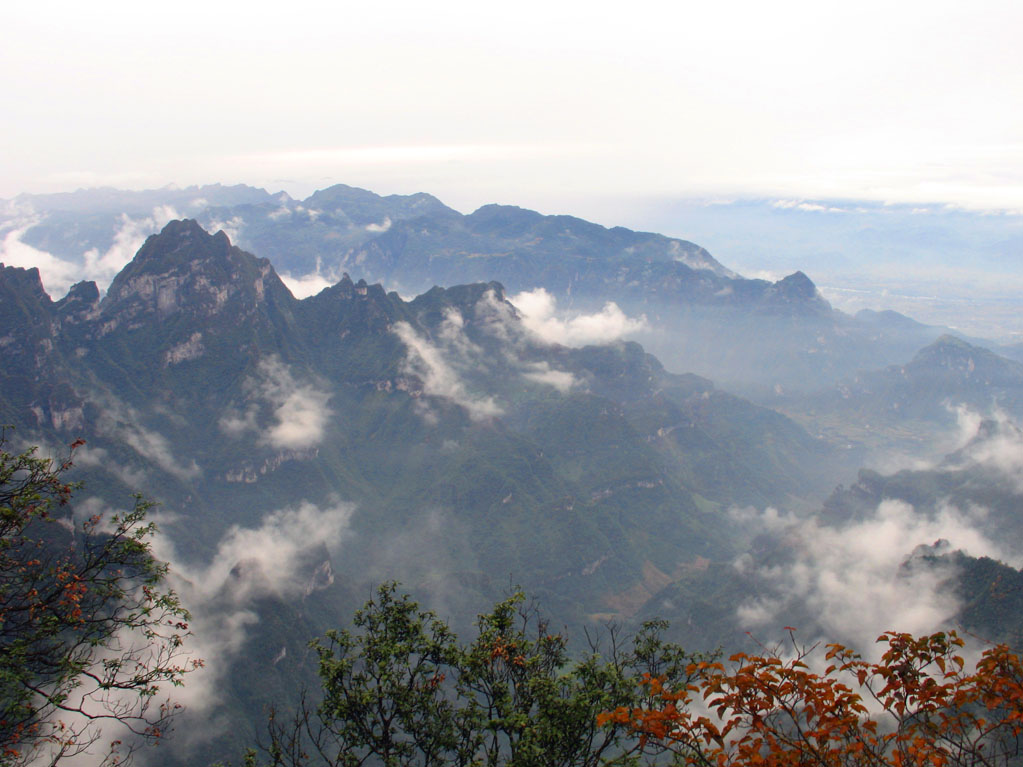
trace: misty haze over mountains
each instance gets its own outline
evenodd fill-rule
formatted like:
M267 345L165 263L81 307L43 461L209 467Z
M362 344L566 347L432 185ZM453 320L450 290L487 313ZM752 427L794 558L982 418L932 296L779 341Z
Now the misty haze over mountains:
M9 200L1 223L5 266L0 272L0 415L21 443L56 447L83 436L81 510L105 514L140 489L162 503L159 554L172 562L176 586L194 614L197 650L208 666L183 693L191 711L177 760L221 758L253 740L263 703L295 696L294 682L310 675L306 641L343 620L377 582L393 578L461 627L518 582L575 632L613 620L630 625L655 616L671 619L673 636L695 648L741 647L747 630L769 642L782 626L866 649L881 630L923 631L958 623L990 639L1023 637L1015 591L993 587L1020 579L1023 365L1006 349L889 311L838 312L804 272L747 280L694 242L493 204L465 216L426 194L384 197L340 185L300 201L250 188L217 186L147 192L89 191Z
M944 330L920 326L887 313L850 316L833 311L802 272L770 281L741 278L693 242L616 228L608 229L566 216L545 216L513 207L489 205L465 217L426 194L384 197L340 185L318 192L301 202L248 187L212 186L142 192L86 191L59 195L23 196L8 202L2 229L5 264L38 265L51 292L59 294L78 279L95 279L103 289L148 234L176 216L193 216L210 231L221 229L242 246L269 259L297 295L311 295L348 273L411 297L432 287L476 280L498 280L512 293L545 289L554 301L536 304L565 312L599 312L609 300L634 319L632 334L672 370L697 373L765 402L774 393L795 389L806 394L867 368L900 363ZM717 332L722 325L741 330L722 346ZM685 325L685 335L665 331Z
M1019 296L1023 281L1015 257L1023 237L1023 218L1010 212L973 211L941 205L887 204L857 200L810 201L795 199L753 200L675 200L652 197L648 200L598 208L603 223L671 234L698 242L744 276L775 280L800 269L808 272L828 300L851 315L862 309L891 308L929 324L954 325L962 332L1009 341L1023 333L1019 320ZM53 224L66 220L71 227L35 227L24 240L65 260L77 261L91 247L105 254L113 244L121 213L135 220L154 219L144 234L155 232L166 219L167 205L179 216L199 216L208 229L222 223L240 246L259 251L259 231L266 214L246 216L243 208L271 205L279 220L289 209L301 215L303 207L315 212L325 196L329 207L330 189L301 202L250 187L213 186L143 191L92 190L52 195L23 195L6 203L7 214L0 216L4 234L43 214ZM300 276L314 274L315 258L312 252L296 255L309 261L304 267L290 265L276 252L265 252L282 271ZM92 217L92 232L83 231L84 215ZM313 278L302 289L307 291L324 283ZM222 209L204 218L199 215L208 208ZM383 221L367 220L362 226L382 226ZM46 282L58 294L65 285Z
M947 205L878 203L860 200L816 201L784 198L769 200L679 201L654 199L630 212L629 225L673 234L683 233L747 276L778 277L801 268L809 272L828 301L852 315L862 309L891 308L928 324L954 325L959 332L1008 341L1019 334L1021 282L1018 256L1023 240L1023 218L1018 211L970 210Z

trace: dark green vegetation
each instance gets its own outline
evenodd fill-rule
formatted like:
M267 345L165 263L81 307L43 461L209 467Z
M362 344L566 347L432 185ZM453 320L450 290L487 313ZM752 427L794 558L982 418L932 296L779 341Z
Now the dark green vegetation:
M188 658L183 643L188 631L188 613L165 587L166 565L155 561L149 549L154 527L144 520L149 504L137 498L131 511L103 520L72 515L67 505L74 487L66 482L71 458L61 463L37 457L33 449L12 455L0 439L0 765L53 763L85 753L118 761L143 741L158 741L178 707L168 701L169 692L199 660Z
M289 715L278 709L270 716L268 741L262 755L250 754L249 764L354 766L363 764L440 766L449 765L596 767L602 765L654 763L664 749L638 736L626 725L597 726L598 714L621 707L638 707L649 700L641 683L645 675L662 677L669 685L686 685L692 673L691 664L702 659L660 639L661 623L647 623L627 642L615 630L593 638L586 652L571 660L566 639L518 592L478 618L474 640L463 644L446 624L388 583L354 615L354 628L329 632L324 642L315 641L322 689Z

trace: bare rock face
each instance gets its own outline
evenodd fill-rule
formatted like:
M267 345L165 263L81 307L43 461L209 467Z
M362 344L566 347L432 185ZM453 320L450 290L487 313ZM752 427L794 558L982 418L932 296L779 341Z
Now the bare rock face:
M97 284L92 281L83 281L73 285L65 297L53 304L56 323L56 329L86 328L99 317L100 296Z
M197 359L205 352L205 348L202 343L202 333L198 331L193 333L187 340L174 346L164 354L164 364L169 366L180 363L184 361Z
M106 334L121 326L133 327L147 319L164 320L183 311L199 318L225 314L236 304L235 310L245 312L271 299L285 300L287 291L267 260L256 258L233 246L223 231L210 235L193 220L170 222L160 233L149 238L129 265L115 278L102 305L103 315L117 317L117 321L105 323L101 333Z

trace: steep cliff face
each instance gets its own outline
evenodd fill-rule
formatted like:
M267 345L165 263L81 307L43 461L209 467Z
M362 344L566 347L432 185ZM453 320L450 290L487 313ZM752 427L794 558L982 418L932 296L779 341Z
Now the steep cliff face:
M31 370L41 367L52 348L52 338L54 331L54 309L53 304L43 288L38 269L25 269L0 265L0 325L3 329L3 334L0 338L0 348L5 349L5 359L9 361L4 367L10 369L19 367Z
M44 290L37 270L0 266L0 354L4 363L0 366L0 408L5 413L4 425L24 423L30 426L61 431L82 428L84 424L83 401L71 384L69 372L75 365L75 345L64 341L74 337L73 327L95 311L96 303L88 285L80 285L65 299L55 305Z

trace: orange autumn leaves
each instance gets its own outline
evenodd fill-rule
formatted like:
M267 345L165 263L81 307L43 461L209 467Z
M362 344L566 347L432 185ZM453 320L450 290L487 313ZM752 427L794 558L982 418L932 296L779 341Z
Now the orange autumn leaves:
M959 653L964 643L953 633L938 633L918 638L890 631L877 640L887 646L879 663L869 663L843 645L829 644L824 657L828 664L823 672L812 671L807 662L813 649L796 652L789 660L771 652L759 657L742 653L730 657L730 666L707 661L689 666L690 683L682 689L668 689L658 677L644 677L648 703L642 708L622 708L600 715L599 724L626 724L651 745L667 748L695 767L995 767L1020 757L1020 736L1023 731L1023 661L1002 644L987 649L971 671Z

